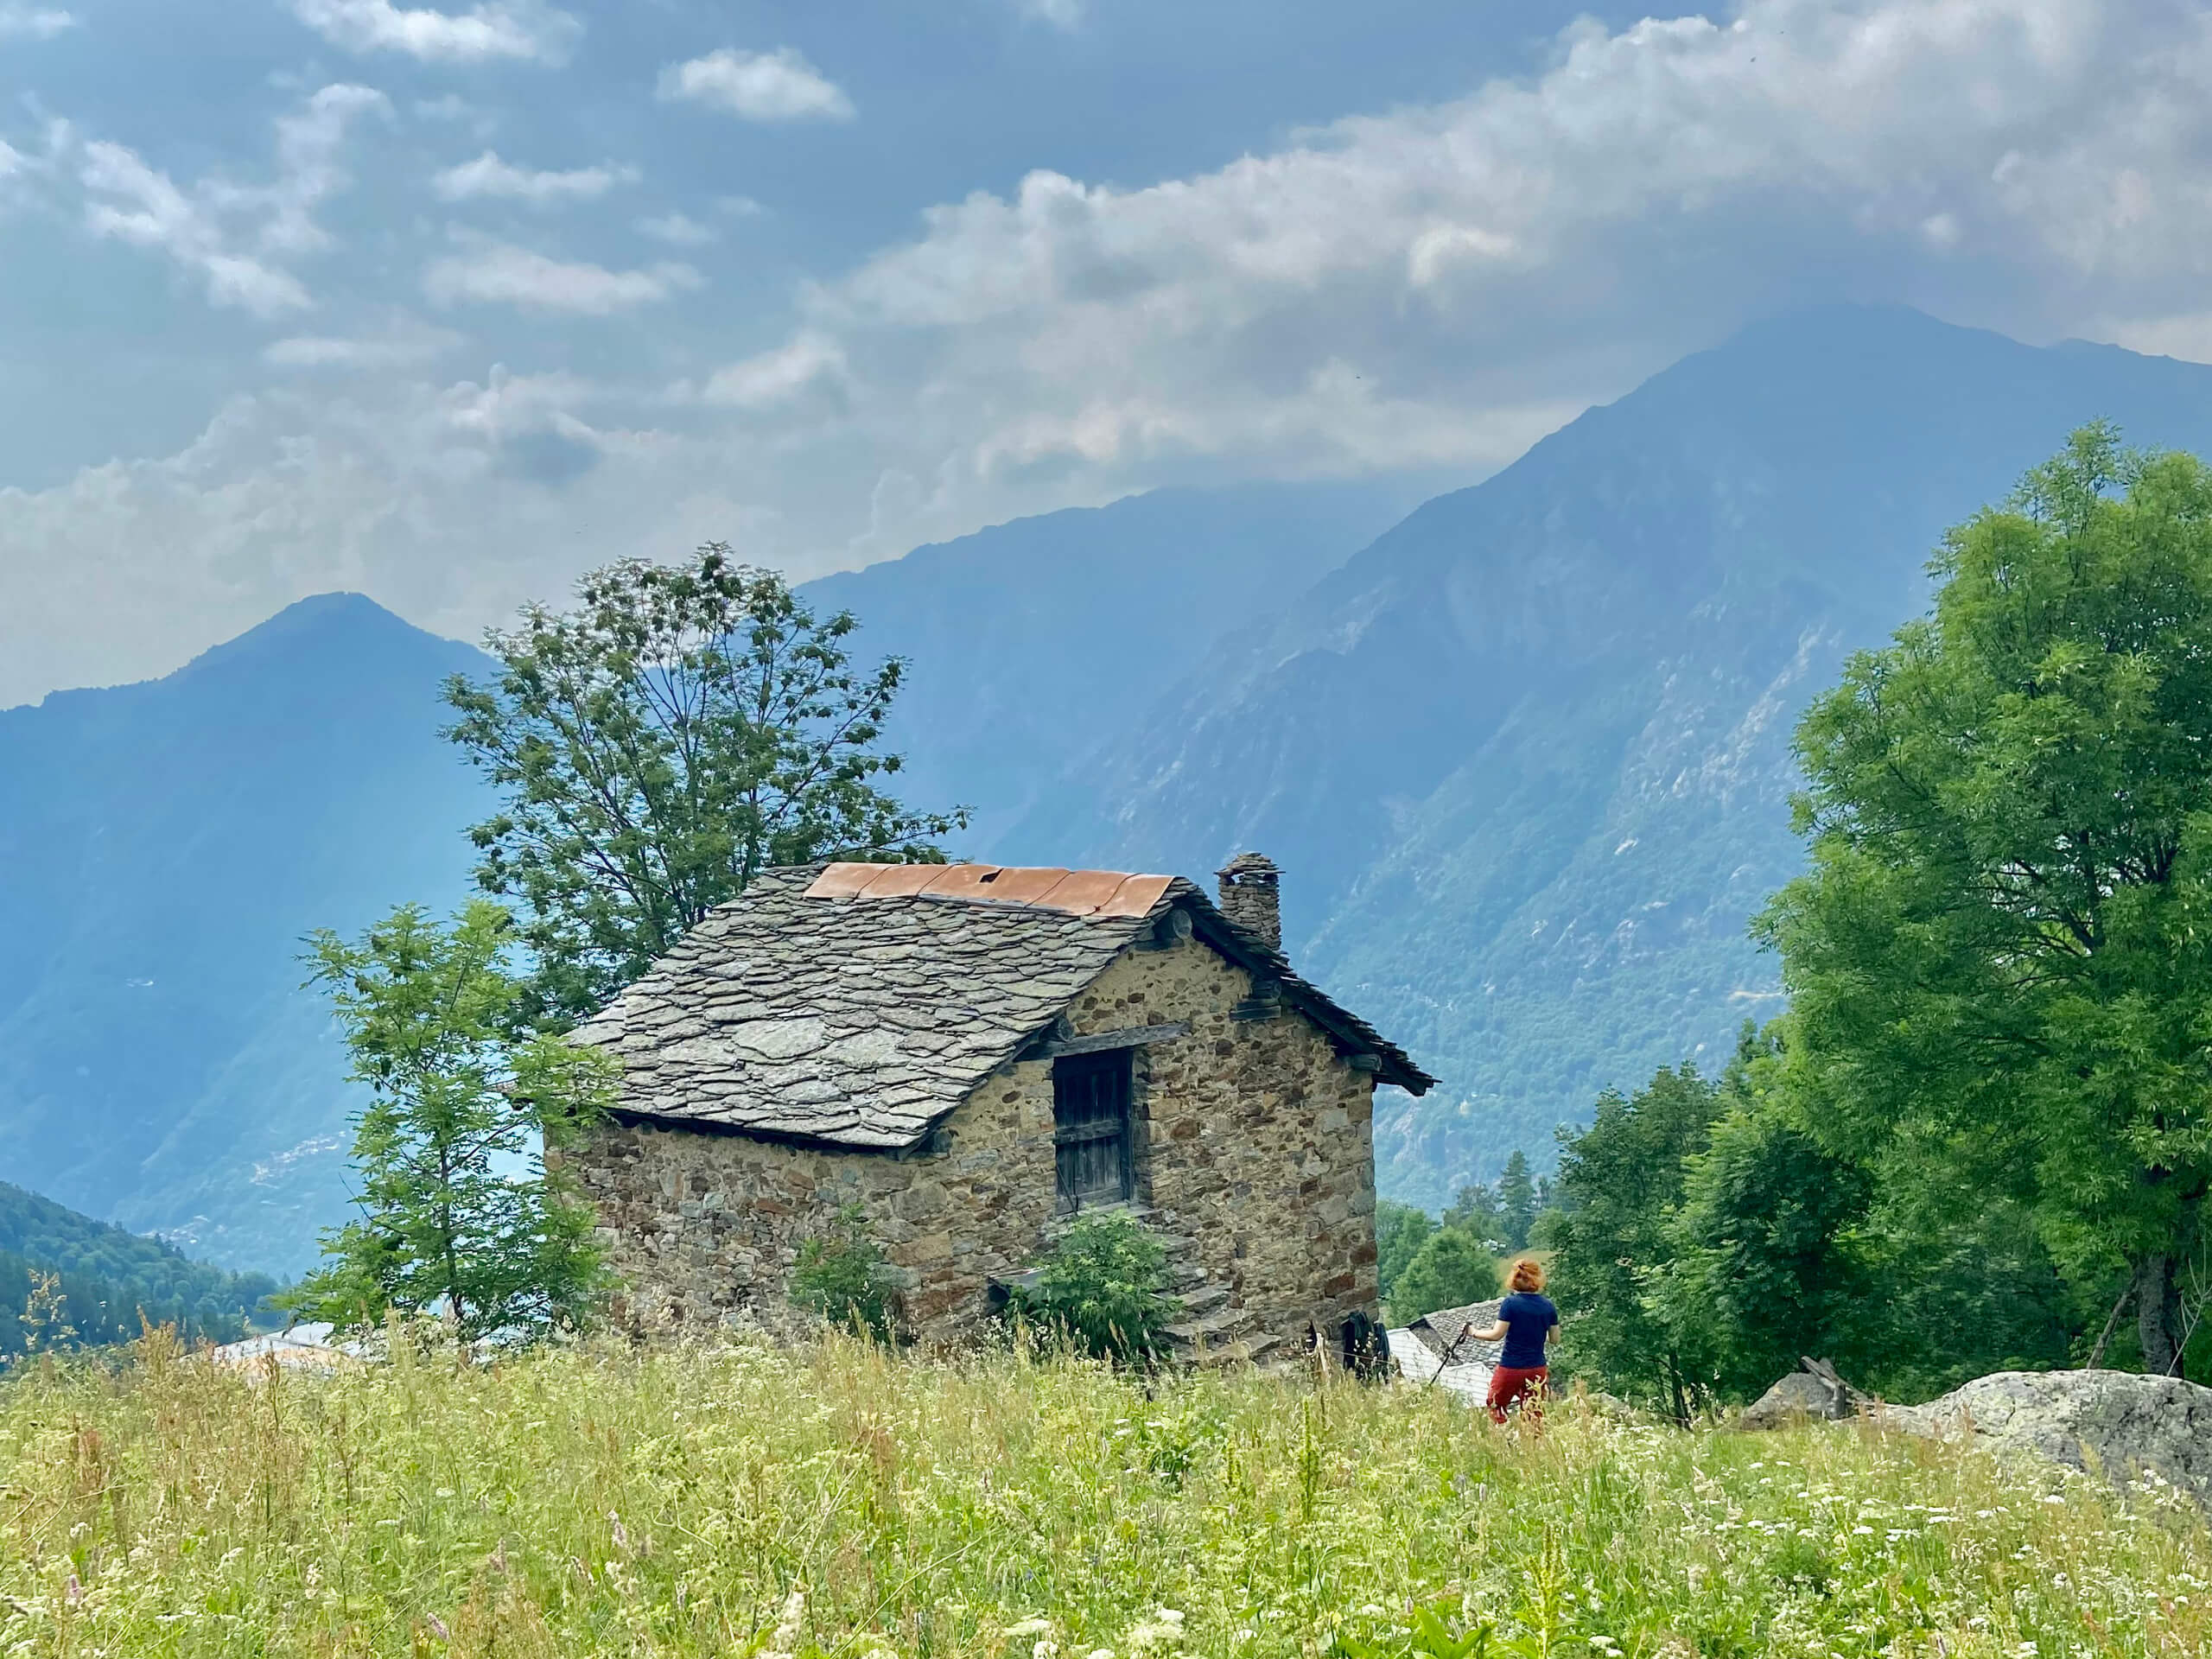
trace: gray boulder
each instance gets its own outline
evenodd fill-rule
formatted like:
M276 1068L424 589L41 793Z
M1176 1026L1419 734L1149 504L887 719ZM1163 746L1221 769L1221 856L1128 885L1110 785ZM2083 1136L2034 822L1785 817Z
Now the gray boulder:
M1883 1408L1882 1421L1906 1432L2029 1452L2071 1467L2098 1471L2116 1483L2125 1483L2138 1469L2149 1470L2212 1507L2212 1389L2173 1378L2101 1371L2004 1372L1980 1378L1922 1407Z
M1871 1402L1840 1379L1829 1362L1808 1358L1802 1362L1802 1369L1782 1378L1736 1419L1737 1427L1755 1431L1778 1430L1811 1421L1840 1421L1854 1415Z

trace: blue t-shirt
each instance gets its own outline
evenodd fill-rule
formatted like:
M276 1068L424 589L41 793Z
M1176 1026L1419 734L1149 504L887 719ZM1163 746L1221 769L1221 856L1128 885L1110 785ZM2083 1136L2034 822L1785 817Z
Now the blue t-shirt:
M1529 1370L1546 1366L1545 1338L1549 1329L1559 1323L1559 1313L1550 1300L1540 1294L1522 1292L1509 1295L1499 1304L1498 1319L1509 1326L1499 1364L1504 1369Z

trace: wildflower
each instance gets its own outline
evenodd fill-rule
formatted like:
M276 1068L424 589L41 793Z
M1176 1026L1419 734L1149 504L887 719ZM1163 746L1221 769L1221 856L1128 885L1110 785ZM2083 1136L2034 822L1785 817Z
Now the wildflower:
M616 1548L626 1554L630 1550L629 1536L617 1512L610 1510L608 1517L611 1528L611 1535Z
M1002 1634L1009 1638L1037 1637L1050 1634L1054 1627L1052 1619L1043 1617L1033 1617L1006 1628Z
M451 1638L450 1630L439 1616L433 1612L425 1615L426 1622L432 1631L440 1640L450 1642Z
M779 1621L772 1636L768 1652L779 1654L790 1654L796 1649L805 1616L806 1597L804 1588L793 1588L787 1596Z

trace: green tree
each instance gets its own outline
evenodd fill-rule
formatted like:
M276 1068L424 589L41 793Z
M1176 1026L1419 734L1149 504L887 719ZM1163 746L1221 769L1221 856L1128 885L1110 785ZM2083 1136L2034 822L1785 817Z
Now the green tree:
M1435 1231L1415 1253L1399 1279L1393 1312L1401 1317L1413 1318L1493 1298L1499 1294L1498 1261L1484 1243L1465 1229L1446 1227Z
M1377 1274L1381 1300L1394 1306L1399 1306L1396 1287L1405 1269L1426 1240L1436 1231L1436 1220L1418 1207L1380 1199L1376 1212L1378 1253Z
M1503 1213L1496 1191L1487 1184L1477 1182L1461 1185L1441 1219L1442 1229L1466 1233L1484 1248L1493 1252L1509 1248L1505 1239L1510 1226Z
M1684 1325L1666 1316L1663 1278L1679 1252L1674 1218L1685 1194L1690 1159L1708 1145L1713 1125L1727 1110L1719 1089L1688 1064L1659 1071L1645 1089L1629 1097L1611 1090L1599 1098L1593 1122L1580 1135L1563 1131L1556 1185L1562 1206L1548 1216L1538 1238L1553 1251L1551 1293L1562 1312L1562 1355L1576 1372L1629 1399L1661 1407L1686 1424L1706 1402L1711 1364L1703 1341L1686 1351Z
M857 624L849 612L818 618L778 574L735 563L727 545L713 543L681 567L624 560L584 576L571 612L526 607L518 627L487 637L502 667L493 684L452 679L445 695L458 717L448 732L505 798L502 810L474 830L482 889L516 900L535 966L526 1017L557 1027L591 1012L668 950L714 906L738 895L763 868L837 855L919 861L940 859L935 841L965 823L965 815L911 813L880 787L901 763L876 746L904 669L896 658L863 673L852 664L847 644Z
M1516 1147L1510 1155L1497 1185L1497 1207L1503 1230L1500 1240L1510 1251L1527 1249L1538 1210L1538 1193L1525 1153Z
M1686 1157L1681 1205L1668 1224L1672 1260L1644 1286L1645 1306L1668 1332L1668 1349L1680 1364L1723 1398L1751 1399L1808 1356L1835 1357L1854 1367L1863 1352L1853 1339L1869 1285L1860 1234L1873 1192L1866 1173L1840 1160L1768 1102L1742 1103L1711 1128L1706 1147Z
M345 1030L355 1078L372 1092L354 1124L360 1218L322 1236L326 1262L281 1300L298 1314L353 1328L378 1322L388 1310L442 1312L464 1337L573 1325L587 1313L603 1282L590 1209L575 1198L555 1155L613 1101L613 1062L603 1053L542 1037L518 1041L509 1035L522 985L505 966L515 933L506 912L487 900L475 900L448 927L407 905L351 943L326 930L312 937L313 982L326 987Z
M2013 499L1950 531L1931 567L1942 583L1931 616L1906 626L1887 649L1859 655L1800 724L1796 746L1808 784L1796 809L1813 868L1776 897L1759 925L1783 957L1796 1090L1831 1147L1855 1160L1904 1156L1961 1160L1982 1191L2031 1205L2057 1257L2082 1279L2125 1264L2146 1370L2171 1373L2182 1361L2177 1269L2201 1235L2212 1162L2212 472L2190 456L2128 454L2098 425L2030 474Z

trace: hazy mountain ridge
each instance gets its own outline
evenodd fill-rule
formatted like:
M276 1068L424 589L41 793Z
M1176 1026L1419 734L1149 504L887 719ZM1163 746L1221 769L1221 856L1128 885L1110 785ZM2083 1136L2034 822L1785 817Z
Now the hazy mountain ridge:
M1745 921L1800 861L1787 818L1795 715L1854 648L1877 643L1922 603L1933 542L2092 416L2118 418L2134 441L2212 451L2212 369L2082 345L2037 350L1899 310L1837 310L1781 320L1688 360L1560 430L1489 482L1434 499L1392 524L1387 487L1276 486L1164 493L1018 523L807 587L809 598L857 613L856 655L913 659L887 740L911 758L897 788L917 806L979 809L955 850L978 857L1205 873L1247 846L1284 863L1287 938L1302 967L1446 1080L1427 1101L1385 1100L1377 1139L1384 1191L1433 1203L1518 1147L1548 1155L1553 1123L1688 1053L1717 1058L1745 1016L1773 1011L1775 972L1745 938ZM483 789L438 732L442 677L488 666L473 648L421 633L354 595L308 600L162 682L55 696L0 721L0 1174L131 1228L171 1230L219 1262L290 1270L342 1210L346 1120L355 1099L322 999L300 986L299 940L314 926L353 930L405 899L446 906L466 893Z
M1800 863L1787 812L1795 716L1854 649L1878 643L1925 601L1925 563L1943 528L1997 499L2083 420L2115 417L2135 442L2212 451L2212 369L2080 345L2039 350L1901 310L1841 308L1780 320L1685 361L1548 438L1494 480L1427 503L1216 663L1183 682L1123 741L1089 758L1012 837L1102 862L1207 868L1239 847L1260 846L1286 865L1286 931L1305 969L1406 1044L1447 1083L1425 1103L1387 1102L1377 1146L1385 1190L1434 1204L1467 1176L1493 1174L1515 1146L1548 1153L1552 1123L1586 1117L1597 1092L1694 1053L1717 1061L1744 1016L1773 1011L1776 969L1751 947L1745 920Z
M422 632L357 594L307 600L158 682L56 695L0 715L0 1176L137 1230L158 1230L220 1262L292 1272L314 1259L317 1230L343 1217L354 1088L323 996L302 986L303 936L323 925L350 932L408 899L447 908L468 893L475 855L464 833L491 798L441 730L446 676L488 672L491 660L472 647ZM912 670L888 738L918 757L896 787L917 805L976 804L982 825L1020 810L1053 770L1039 758L1089 749L1150 699L1160 677L1258 603L1276 603L1395 517L1391 487L1360 485L1170 492L1004 526L807 588L819 608L849 604L860 616L855 657L911 656Z
M0 1173L80 1210L138 1230L163 1230L222 1262L278 1269L299 1266L344 1206L346 1125L354 1099L324 1000L301 987L302 937L318 925L354 930L404 899L448 905L462 893L472 855L460 830L484 804L477 780L435 734L442 677L481 669L480 652L416 630L358 595L307 600L159 682L58 695L0 717L0 936L15 942L0 957Z

